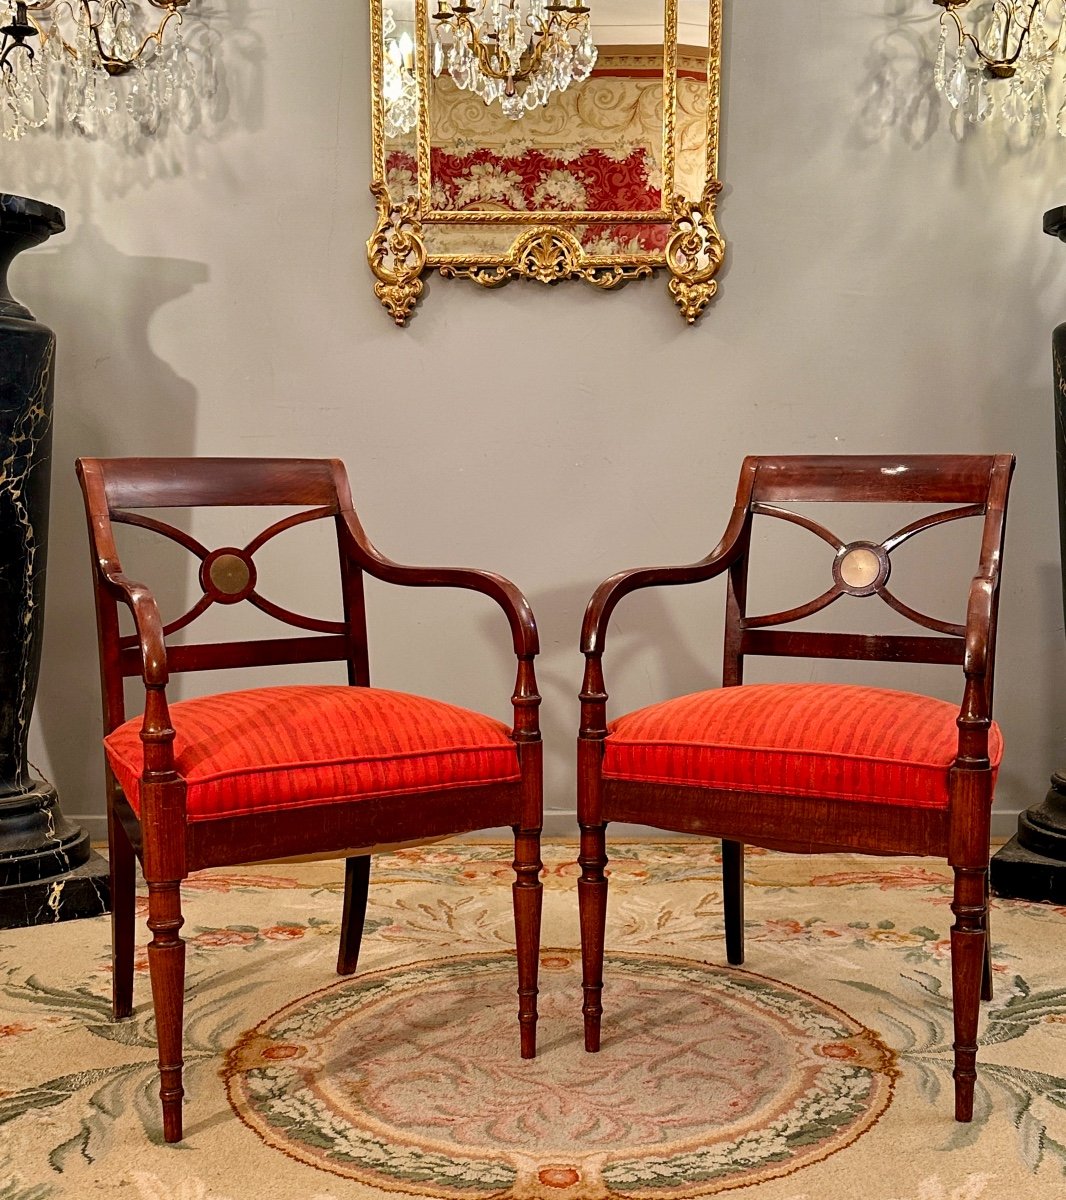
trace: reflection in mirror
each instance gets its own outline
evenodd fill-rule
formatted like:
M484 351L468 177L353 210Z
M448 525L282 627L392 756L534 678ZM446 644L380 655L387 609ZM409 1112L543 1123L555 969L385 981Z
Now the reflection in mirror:
M493 0L478 7L463 3L453 9L447 0L437 0L432 52L432 75L438 79L444 72L459 87L480 96L489 107L496 104L509 120L519 120L525 113L547 104L550 96L588 78L599 54L592 38L588 8L579 0L572 0L569 6L562 0Z
M578 276L605 290L668 266L671 292L688 322L693 322L714 294L724 246L715 224L721 0L422 0L372 0L375 180L380 222L367 247L378 295L398 324L403 324L420 293L423 268L493 286L519 276L547 282Z

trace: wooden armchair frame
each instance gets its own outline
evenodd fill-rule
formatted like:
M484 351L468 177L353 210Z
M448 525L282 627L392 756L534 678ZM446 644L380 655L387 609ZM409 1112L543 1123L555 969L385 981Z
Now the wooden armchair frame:
M329 854L386 843L510 825L515 835L513 895L517 941L521 1056L535 1056L537 977L542 890L539 843L542 820L542 765L534 659L539 647L533 614L518 587L497 574L465 568L419 568L392 562L373 547L356 516L344 467L338 460L227 458L175 459L82 459L76 463L88 517L99 640L105 734L126 722L123 680L139 676L145 688L140 819L130 806L109 765L106 772L113 911L113 1009L116 1019L132 1014L135 857L141 860L148 889L149 962L157 1025L165 1139L182 1138L182 1028L184 973L180 884L192 870L286 856ZM392 795L193 821L186 814L186 785L176 766L167 688L171 674L184 671L335 661L346 663L348 684L368 688L370 680L363 574L404 586L462 588L485 594L498 604L508 619L517 663L512 732L521 772L519 781L421 791L408 801ZM291 612L258 595L253 556L270 538L307 520L333 519L338 537L343 620L328 621ZM116 547L112 523L132 524L170 538L200 559L203 594L188 612L164 626L153 592L124 573ZM144 514L143 509L265 505L301 508L266 529L245 546L210 551L184 531ZM167 645L168 636L190 624L213 604L243 601L302 631L301 635L251 641ZM347 975L356 969L367 899L370 855L347 857L338 973ZM130 609L134 634L120 634L118 605Z
M993 782L989 750L1000 563L1013 456L827 457L750 457L744 460L733 513L721 542L708 556L691 565L630 570L609 577L594 593L585 615L580 646L585 657L578 756L578 812L581 834L579 890L584 968L585 1050L599 1050L604 937L607 897L605 831L608 821L635 822L670 830L720 836L723 840L723 889L727 958L732 965L743 962L743 847L746 842L773 849L809 853L841 851L944 856L954 869L951 941L954 1023L956 1120L972 1119L980 996L991 998L987 911L987 874ZM642 588L704 582L723 574L727 578L723 687L742 686L745 655L874 660L957 665L963 669L964 685L958 720L958 753L948 775L949 806L944 808L684 786L605 777L601 771L608 729L602 658L610 616L623 596ZM904 605L887 587L890 554L900 544L928 528L968 516L984 520L979 565L970 585L965 624L942 621ZM755 516L790 520L832 545L835 551L833 586L814 600L781 613L747 615L748 565ZM916 520L880 543L844 543L820 523L778 505L841 502L946 504L954 507ZM892 609L930 632L917 635L863 635L779 629L819 612L844 594L880 596ZM878 561L877 577L856 588L840 575L845 553L862 548Z

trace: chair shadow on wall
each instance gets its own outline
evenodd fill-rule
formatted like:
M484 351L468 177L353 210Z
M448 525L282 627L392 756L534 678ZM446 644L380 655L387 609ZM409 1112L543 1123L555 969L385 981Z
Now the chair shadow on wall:
M149 329L157 312L209 280L207 264L187 260L126 255L116 249L89 219L35 255L34 270L21 276L18 289L33 312L56 331L57 349L47 593L43 658L35 711L35 742L45 747L64 810L76 820L89 813L103 813L102 734L93 606L84 514L72 464L78 455L187 454L195 453L198 389L155 353ZM168 563L168 584L181 594L188 584L180 565ZM102 836L102 821L90 829L94 837Z

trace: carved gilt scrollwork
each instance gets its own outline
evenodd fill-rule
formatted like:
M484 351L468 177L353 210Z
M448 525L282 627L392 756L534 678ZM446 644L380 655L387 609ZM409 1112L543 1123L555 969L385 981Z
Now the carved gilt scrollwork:
M709 181L700 202L689 201L680 195L674 195L672 209L674 218L671 235L666 247L666 262L671 274L669 289L685 320L693 324L717 291L717 283L714 278L723 261L725 245L715 223L715 204L722 185L717 181Z
M715 296L726 245L716 224L718 138L723 0L709 0L706 25L689 10L679 28L679 0L640 0L623 40L604 32L594 73L511 121L473 91L461 89L434 51L431 0L371 0L374 182L377 222L366 248L376 295L397 325L404 325L421 297L426 270L494 289L518 277L547 284L578 278L606 292L667 268L669 290L683 318L692 325ZM417 92L417 118L400 123L383 79L386 63L407 71L406 86ZM403 58L396 40L400 27L414 51Z
M400 203L392 203L385 181L374 181L371 189L377 202L378 222L367 244L368 262L377 280L374 286L375 293L397 325L403 325L423 290L421 275L425 268L427 257L421 222L418 217L418 197L411 197Z
M577 238L567 230L549 226L535 228L520 235L506 255L486 255L476 264L445 262L440 265L440 275L450 278L468 278L486 288L499 287L513 278L522 277L548 284L571 278L578 278L607 291L625 282L650 275L653 268L648 264L622 264L586 254Z

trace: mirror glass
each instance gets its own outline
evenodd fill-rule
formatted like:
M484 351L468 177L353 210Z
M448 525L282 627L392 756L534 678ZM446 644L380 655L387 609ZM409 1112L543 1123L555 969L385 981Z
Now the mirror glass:
M380 221L368 248L378 294L400 324L417 298L416 275L428 267L492 287L518 275L547 282L578 276L607 289L667 265L676 278L703 276L697 308L689 287L686 317L692 321L710 297L724 246L714 224L722 0L371 0L374 29L375 190ZM408 307L401 313L389 305L399 297Z

